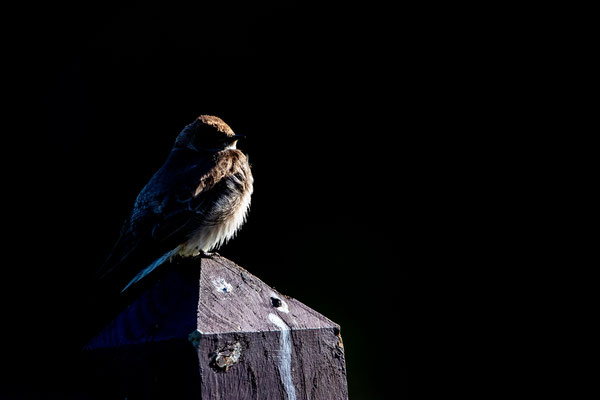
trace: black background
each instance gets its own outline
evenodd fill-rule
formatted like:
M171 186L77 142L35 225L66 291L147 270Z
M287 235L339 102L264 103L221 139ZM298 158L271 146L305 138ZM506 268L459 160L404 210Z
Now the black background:
M407 129L400 122L405 111L397 101L402 92L393 83L400 71L393 71L389 60L402 56L402 43L392 47L378 22L380 11L336 7L302 10L292 1L251 3L157 2L100 2L28 4L14 13L5 58L8 105L3 157L8 203L4 208L10 239L3 268L4 362L9 371L3 374L0 394L17 393L30 398L68 398L81 392L77 354L87 337L89 325L85 299L93 272L108 253L140 189L164 161L178 132L200 114L215 114L227 122L235 132L248 136L238 147L249 155L256 184L247 225L220 252L281 292L297 299L342 325L351 400L383 398L388 386L381 372L404 365L405 350L398 334L406 329L403 308L391 304L401 300L405 262L383 255L390 250L398 255L408 251L398 220L412 167L405 161ZM396 375L394 384L405 390L404 374ZM396 116L395 124L386 123L385 114Z

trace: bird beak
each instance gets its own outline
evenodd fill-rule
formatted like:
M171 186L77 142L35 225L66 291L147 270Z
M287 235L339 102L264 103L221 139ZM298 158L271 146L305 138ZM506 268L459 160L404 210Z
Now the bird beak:
M238 134L234 134L233 137L234 139L231 145L231 147L235 149L237 144L238 140L241 139L245 138L245 135Z

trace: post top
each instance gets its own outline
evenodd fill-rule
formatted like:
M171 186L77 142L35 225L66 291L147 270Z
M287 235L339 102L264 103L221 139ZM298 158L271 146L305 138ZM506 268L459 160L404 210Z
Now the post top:
M188 339L191 333L206 335L241 332L257 332L311 329L340 329L337 324L298 301L278 292L244 269L226 258L216 255L211 258L195 258L175 260L160 270L155 282L123 311L86 346L86 350L161 341L173 339Z

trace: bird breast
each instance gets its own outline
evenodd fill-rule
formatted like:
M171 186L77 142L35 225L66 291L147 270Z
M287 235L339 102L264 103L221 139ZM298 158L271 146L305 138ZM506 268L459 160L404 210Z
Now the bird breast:
M241 151L230 149L221 153L214 169L200 180L195 196L202 196L211 191L211 199L203 210L201 221L198 226L189 236L188 240L177 248L177 254L185 257L198 255L200 251L207 252L218 248L236 235L237 232L246 220L250 205L251 197L253 190L253 179L247 159Z

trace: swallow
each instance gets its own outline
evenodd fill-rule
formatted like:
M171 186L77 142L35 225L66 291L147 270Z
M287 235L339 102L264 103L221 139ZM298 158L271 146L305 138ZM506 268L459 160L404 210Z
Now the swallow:
M253 191L253 178L247 157L235 146L242 135L237 134L221 119L214 116L202 115L185 127L177 137L169 156L137 196L133 209L123 225L119 238L103 264L97 272L97 278L122 288L121 293L135 285L157 268L176 257L192 257L209 254L234 237L246 220Z

